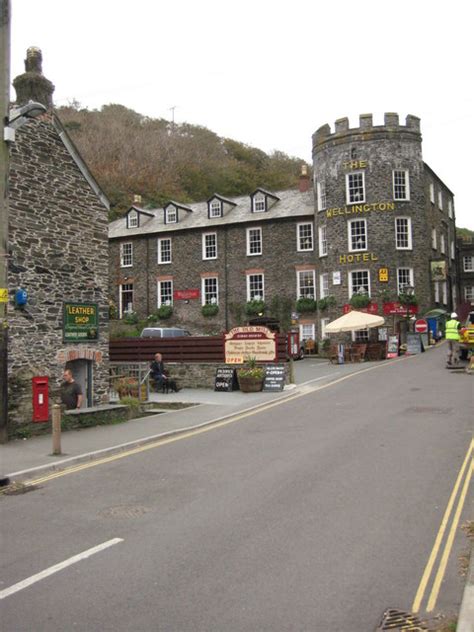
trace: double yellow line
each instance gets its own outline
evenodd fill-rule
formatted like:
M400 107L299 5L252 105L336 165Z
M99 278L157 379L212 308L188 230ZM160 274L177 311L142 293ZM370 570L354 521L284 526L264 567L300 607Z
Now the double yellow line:
M473 458L474 438L470 444L450 497L432 550L419 585L412 607L412 613L420 612L422 602L433 572L437 558L441 551L444 540L444 549L439 560L439 564L436 572L433 576L433 581L425 610L430 613L434 610L444 576L465 501L474 469L474 462ZM445 540L444 539L450 520L451 524Z

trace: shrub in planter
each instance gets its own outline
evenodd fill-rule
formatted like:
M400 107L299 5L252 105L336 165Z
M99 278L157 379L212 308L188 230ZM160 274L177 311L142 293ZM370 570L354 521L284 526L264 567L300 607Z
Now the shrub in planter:
M258 392L262 390L265 373L264 367L258 366L255 358L248 358L244 366L238 369L237 370L237 374L240 390L244 392Z
M400 293L398 297L399 301L402 306L417 306L418 304L418 300L416 296L414 294Z
M302 313L315 312L317 308L317 302L315 299L305 297L299 298L296 303L296 310Z
M125 323L130 324L137 324L138 322L138 315L134 312L127 312L123 319Z
M353 295L350 300L350 304L355 308L363 308L367 307L370 303L371 301L370 297L366 294L353 294Z
M248 301L245 305L245 313L249 316L257 315L262 313L266 310L265 302L261 300L254 300Z
M318 307L320 311L324 311L330 307L334 306L336 305L336 301L335 297L330 295L326 297L322 298L318 301Z
M156 313L159 319L166 319L170 318L173 312L173 307L170 305L161 305L158 309Z
M219 306L216 304L206 304L202 306L202 315L206 317L211 317L217 315L217 314L219 310Z

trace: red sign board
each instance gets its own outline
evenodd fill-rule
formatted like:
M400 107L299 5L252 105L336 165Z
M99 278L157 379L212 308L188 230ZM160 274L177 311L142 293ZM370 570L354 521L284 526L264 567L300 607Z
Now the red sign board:
M399 302L388 302L383 304L383 311L384 315L394 315L407 316L407 308L409 315L416 315L418 312L418 306L414 305L406 306L401 305Z
M200 295L200 291L197 287L197 289L181 290L177 290L173 292L173 296L174 300L180 300L199 299Z
M417 319L415 323L415 332L420 333L426 333L428 330L428 324L426 320L424 319Z
M371 314L378 314L378 304L376 303L370 303L367 307L361 308L355 308L351 305L346 303L343 307L343 313L345 314L355 309L357 311L363 312Z

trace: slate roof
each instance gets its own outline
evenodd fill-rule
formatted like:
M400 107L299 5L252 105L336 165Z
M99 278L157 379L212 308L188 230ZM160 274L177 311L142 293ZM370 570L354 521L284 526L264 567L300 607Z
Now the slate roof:
M140 226L136 228L126 228L126 216L109 223L109 239L128 237L158 233L173 232L194 229L211 229L221 226L248 223L261 223L277 219L296 218L312 218L314 214L314 194L312 189L306 192L300 192L297 188L268 194L279 198L266 212L251 212L251 195L247 195L229 199L235 206L225 208L223 217L213 218L208 218L208 205L206 201L186 205L192 212L180 213L178 223L164 224L164 209L162 208L144 210L134 205L135 211L148 213L140 217ZM224 199L216 194L209 199L216 197ZM146 216L152 214L153 218ZM184 205L178 205L181 209Z

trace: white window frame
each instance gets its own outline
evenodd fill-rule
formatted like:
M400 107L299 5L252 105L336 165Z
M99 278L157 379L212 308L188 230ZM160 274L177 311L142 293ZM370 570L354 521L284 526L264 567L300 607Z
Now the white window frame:
M431 245L432 249L437 250L437 235L436 228L432 228L431 239Z
M394 169L392 172L393 194L393 199L396 201L410 201L410 192L409 171L404 169ZM404 191L404 195L397 195L397 188L403 188ZM403 182L397 182L397 180L403 173Z
M318 227L318 239L319 253L319 257L324 257L328 255L327 231L327 225L325 224Z
M450 197L448 200L448 214L449 218L453 219L453 214L454 216L453 209L453 201Z
M173 306L173 280L169 279L165 280L158 280L157 285L157 305L159 309L162 305L166 305ZM169 293L170 298L163 301L162 294L162 289L165 284L171 288Z
M455 258L455 241L453 240L451 240L450 245L450 255L452 260L456 259Z
M210 304L219 305L219 280L217 276L210 276L208 277L202 277L201 282L201 289L202 305ZM215 282L215 291L210 291L206 288L207 282L211 281ZM209 296L211 293L213 296Z
M247 298L247 301L256 300L265 300L265 279L263 273L248 273L246 276ZM257 293L253 293L256 291L251 287L253 282L252 280L258 278L256 277L260 277L261 281L260 286Z
M346 204L360 204L365 202L366 193L365 188L365 175L364 171L355 171L346 174ZM361 185L354 186L353 181L356 178L361 180ZM362 194L355 192L360 188L362 189Z
M438 207L441 212L443 209L443 193L441 189L438 192Z
M352 298L353 294L357 293L357 292L361 286L359 283L359 287L355 288L353 286L353 275L362 273L367 275L368 295L370 298L371 294L371 281L370 270L366 269L355 269L357 270L352 270L348 272L348 279L349 299Z
M300 339L300 343L307 340L315 340L315 323L305 323L299 325Z
M434 204L435 202L435 190L434 183L430 183L429 188L430 202Z
M250 227L246 229L247 256L258 256L262 255L263 251L262 238L262 227ZM257 242L251 238L252 233L258 233L259 235L258 241L259 245L259 252L251 252L251 246Z
M137 211L133 210L128 213L127 220L127 228L132 229L130 228L135 228L139 227L139 216Z
M439 298L440 296L439 285L439 281L435 281L434 284L434 300L437 304L438 303L440 302Z
M329 273L322 273L319 278L320 282L320 292L319 294L320 298L324 298L328 296L329 296L330 292L329 291Z
M445 237L444 233L441 233L440 236L440 251L443 255L444 254L446 253L446 246Z
M202 260L214 260L218 258L218 254L217 233L215 232L210 232L206 233L203 233L202 238ZM209 244L206 242L212 238L214 238L214 244ZM214 254L208 254L213 250Z
M367 220L359 218L357 219L353 219L348 221L348 248L349 252L359 252L368 250ZM356 225L356 224L364 226L364 231L365 245L362 247L353 247L352 227Z
M474 256L470 255L466 255L468 256L463 256L463 271L466 272L474 272Z
M124 242L120 244L120 267L124 268L127 267L133 267L133 242Z
M297 252L314 251L314 227L312 222L302 222L297 224ZM307 240L309 240L308 244L303 243Z
M133 308L134 288L133 283L119 284L119 318L122 318L124 314L128 313L133 312ZM128 305L131 305L131 309L124 309L123 300L123 294L127 292L131 293L132 299L131 303L128 303Z
M403 293L405 287L409 286L414 287L414 273L413 268L407 267L398 267L397 270L397 275L396 279L397 283L397 295ZM402 283L400 278L402 270L404 273L408 271L408 282Z
M159 265L169 264L172 263L172 242L171 238L158 238L157 251L157 255L158 259L157 261ZM164 249L163 246L165 242L169 242L169 249ZM164 254L169 252L169 258L165 260Z
M464 286L464 297L467 302L469 302L473 303L474 301L474 285L470 286L465 285L467 286Z
M317 193L317 197L318 211L326 210L327 206L326 183L324 179L317 181L317 187L316 185Z
M412 226L410 217L403 216L395 217L395 244L397 250L412 250ZM403 246L399 245L399 237L402 237L406 234L407 245ZM401 231L399 225L399 221L406 223L406 233Z
M263 193L258 193L252 197L252 209L254 213L264 212L267 210L266 207L266 197Z
M304 298L309 298L316 299L316 285L315 270L298 270L297 273L297 299ZM303 283L303 279L307 279L309 278L311 282L307 285ZM310 291L308 293L307 291L309 287Z
M222 217L222 202L219 200L214 200L210 201L209 213L209 217L212 218L217 218Z
M165 210L166 216L166 224L170 224L177 223L178 219L178 212L176 207L172 205L171 205Z
M326 328L329 323L331 319L326 317L327 318L322 318L320 319L321 331L321 339L325 339L329 337L329 334L326 333Z
M443 305L447 305L448 292L447 291L447 281L442 281L441 283L442 301Z

